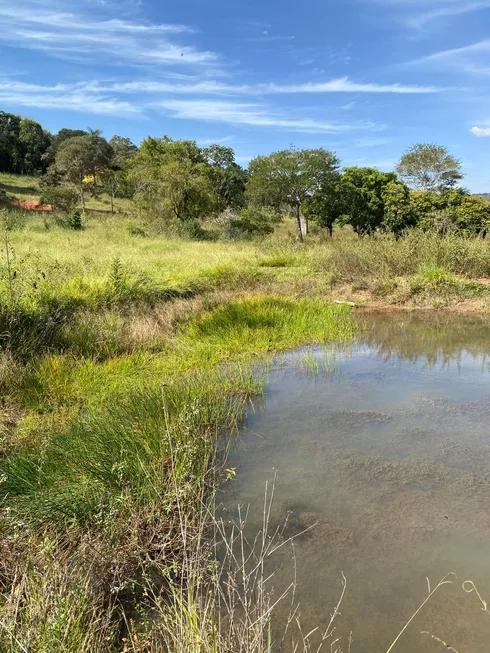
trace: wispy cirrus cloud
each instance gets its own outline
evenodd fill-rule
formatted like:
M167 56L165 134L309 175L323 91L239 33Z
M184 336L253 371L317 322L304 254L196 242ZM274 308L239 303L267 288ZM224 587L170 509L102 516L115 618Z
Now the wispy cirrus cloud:
M380 131L383 126L368 122L354 122L350 123L338 122L329 122L312 118L301 117L297 118L276 109L272 109L260 103L251 103L220 100L196 99L169 99L158 102L154 106L163 110L171 117L188 120L200 120L242 126L269 127L292 132L315 133L337 133L357 130Z
M441 68L478 75L486 75L490 74L490 39L486 39L456 48L441 50L410 61L405 65L410 67Z
M423 86L399 84L357 83L345 77L321 82L309 82L294 84L288 84L266 83L250 85L233 85L212 80L187 84L175 84L166 82L138 80L140 81L104 84L92 83L93 90L107 91L121 93L170 93L184 95L192 94L213 95L263 95L304 94L355 93L388 94L430 94L444 91L444 89L432 86Z
M234 139L234 137L230 135L230 136L211 138L206 138L196 139L198 143L202 146L204 146L214 144L223 144L232 142Z
M0 105L5 107L16 106L32 107L46 109L53 109L98 114L129 116L141 114L141 109L129 102L104 94L87 91L84 84L78 85L72 85L58 84L50 86L45 86L9 80L0 81Z
M0 7L0 43L16 46L32 50L39 50L58 57L71 57L100 61L101 56L109 61L115 60L141 64L193 65L216 64L218 60L217 54L182 42L180 38L196 33L192 27L180 24L154 24L87 11L84 3L66 3L59 5L56 1L38 0L29 0L20 4L10 0L4 0ZM66 10L66 6L74 8L70 11Z
M446 18L450 18L481 11L490 8L490 0L363 0L372 3L374 2L392 8L400 19L406 26L419 29L427 26L431 23L437 23Z
M383 127L368 120L344 119L334 108L330 108L328 121L324 117L326 108L312 107L306 98L332 94L371 94L404 95L435 94L445 90L435 86L353 80L347 77L338 77L321 81L310 81L302 69L298 83L261 82L242 84L238 64L225 61L223 56L199 46L200 35L192 26L178 23L142 21L133 3L129 12L121 11L113 0L87 0L80 4L73 0L24 0L21 7L17 0L0 0L0 44L42 52L50 56L79 60L85 65L78 70L79 79L87 62L103 65L109 79L59 84L31 84L20 81L13 83L0 77L0 103L7 107L22 106L115 115L150 115L156 108L172 118L219 123L224 125L264 127L287 132L322 133L337 133L355 131L376 132ZM294 37L275 36L267 25L251 38L267 41ZM131 65L131 79L118 80L117 76L123 64L127 75L127 64ZM234 66L236 82L231 83L225 75L226 66ZM281 101L280 96L295 96L286 102ZM262 70L259 81L265 78Z
M434 21L449 17L454 17L472 13L490 8L490 0L484 0L472 2L463 2L460 0L456 2L436 3L440 6L427 11L423 11L408 19L407 24L412 27L417 28L421 28Z
M222 122L275 126L282 129L299 128L304 131L334 131L339 129L339 125L306 119L299 122L296 118L290 121L281 110L263 112L257 98L286 94L305 95L328 93L433 93L438 89L392 85L357 84L345 79L316 84L288 85L269 84L247 85L233 85L214 80L182 82L183 75L173 75L166 81L150 81L114 82L92 81L69 84L42 85L5 78L0 80L0 101L6 106L16 105L30 107L52 108L95 113L112 113L118 115L132 115L160 105L182 116L191 108L194 116L196 106L203 110L195 114L195 119L208 120L222 118ZM371 130L371 123L360 123Z

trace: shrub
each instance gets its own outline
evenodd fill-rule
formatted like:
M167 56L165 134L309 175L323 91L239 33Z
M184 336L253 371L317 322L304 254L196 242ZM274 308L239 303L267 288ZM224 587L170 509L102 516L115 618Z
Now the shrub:
M73 210L67 215L66 222L67 226L72 229L77 230L81 230L83 227L82 218L82 214L80 210Z
M255 236L264 236L273 233L274 229L274 224L278 222L280 218L277 213L266 208L261 207L249 206L239 211L236 217L232 218L229 224L231 237L242 237L251 238Z
M76 190L70 186L62 185L56 186L45 186L42 188L42 192L40 200L42 204L51 204L55 210L67 213L74 210L79 200L79 196Z

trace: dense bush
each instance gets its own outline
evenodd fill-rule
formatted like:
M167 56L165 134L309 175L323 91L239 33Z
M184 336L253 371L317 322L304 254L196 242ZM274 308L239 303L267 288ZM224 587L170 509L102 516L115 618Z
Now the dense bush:
M264 236L273 233L275 225L280 218L277 213L269 209L262 207L250 206L240 210L230 221L229 224L230 235L238 237L246 237L250 238L256 236Z
M67 216L66 222L69 227L75 230L81 230L83 227L82 218L82 214L80 210L72 210Z
M48 185L43 185L42 189L40 203L52 205L55 210L67 213L74 210L79 200L79 195L75 189L66 185L56 185L52 186Z
M411 198L413 209L417 223L423 230L432 230L441 235L451 232L460 232L471 236L486 235L490 224L490 203L482 198L470 195L459 189L440 194L431 192L412 193Z

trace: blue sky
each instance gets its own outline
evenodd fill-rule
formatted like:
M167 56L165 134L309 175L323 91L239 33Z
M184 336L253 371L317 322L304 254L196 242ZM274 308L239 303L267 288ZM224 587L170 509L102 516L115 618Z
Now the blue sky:
M148 135L195 139L200 143L220 142L234 146L238 162L245 165L251 157L289 146L329 148L337 152L344 165L372 165L391 170L403 151L418 141L444 144L463 161L467 187L476 192L490 190L490 0L149 0L0 0L0 109L29 115L54 132L62 127L101 128L108 138L117 132L139 142Z

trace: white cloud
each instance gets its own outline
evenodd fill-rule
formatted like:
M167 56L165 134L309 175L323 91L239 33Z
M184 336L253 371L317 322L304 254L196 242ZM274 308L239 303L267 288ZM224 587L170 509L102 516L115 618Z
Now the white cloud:
M485 138L486 137L490 137L490 128L482 128L475 126L470 130L472 132L471 133L477 137Z
M214 53L176 40L176 38L194 34L194 30L189 26L178 24L153 24L111 16L105 11L87 11L86 3L64 2L61 10L57 10L57 0L28 0L19 4L13 0L2 0L0 7L0 42L26 49L39 50L60 57L74 57L100 61L102 57L111 61L126 61L138 64L159 64L189 66L217 64L218 56Z
M466 2L448 3L435 9L429 11L425 11L409 19L407 23L410 27L420 28L431 22L445 17L456 16L483 10L490 7L490 0L481 0L483 1L471 2Z
M440 92L442 89L435 87L418 86L398 84L357 83L345 78L334 79L326 82L285 85L271 84L262 86L263 92L272 93L358 93L393 94L420 94Z
M421 67L425 68L429 67L437 69L447 69L454 72L455 71L464 72L471 75L486 76L490 75L490 39L486 39L457 48L448 49L435 52L423 57L410 61L405 65L409 67Z
M234 136L224 136L226 137L208 138L200 139L196 139L198 143L202 146L204 146L214 144L221 144L228 143L234 140Z
M245 103L217 100L189 99L170 99L159 102L155 106L164 109L172 117L180 119L200 120L237 125L245 125L259 127L270 127L286 131L312 133L328 133L349 132L355 130L378 130L383 128L372 123L342 123L328 122L307 118L297 118L286 116L283 112L272 110L259 103Z
M415 28L421 28L432 22L449 17L453 17L484 10L490 8L490 0L368 0L367 1L392 7L402 12L401 16L408 27Z
M262 36L254 37L248 37L243 40L250 42L277 42L286 41L284 42L293 41L296 37L292 35L269 35L268 33L264 33Z
M172 84L167 82L141 81L107 84L91 83L94 89L120 93L148 93L152 94L167 93L182 95L194 94L215 95L267 95L300 94L358 93L387 94L429 94L441 92L445 89L429 86L418 86L397 84L356 83L346 78L341 78L318 83L282 84L270 83L251 85L235 85L218 82L212 80L188 84Z
M14 81L0 81L0 105L5 107L18 106L75 111L85 113L113 115L134 115L140 113L140 109L128 102L100 94L87 92L83 85L65 85L61 84L49 86L44 86Z
M382 138L363 138L356 143L354 147L358 148L362 148L377 147L389 144L391 143L391 140Z

